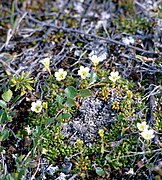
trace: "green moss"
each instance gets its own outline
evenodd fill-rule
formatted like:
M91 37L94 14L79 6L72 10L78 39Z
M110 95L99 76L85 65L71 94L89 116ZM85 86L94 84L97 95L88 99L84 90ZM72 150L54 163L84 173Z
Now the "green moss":
M59 158L63 158L67 156L71 156L75 153L76 149L74 146L68 145L68 141L65 141L65 140L61 132L61 126L52 126L49 131L44 138L44 142L43 146L47 151L46 157L52 162Z

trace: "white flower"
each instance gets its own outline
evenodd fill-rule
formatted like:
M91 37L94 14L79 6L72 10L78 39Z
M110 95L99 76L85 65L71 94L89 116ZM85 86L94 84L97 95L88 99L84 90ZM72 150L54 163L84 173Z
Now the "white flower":
M50 65L50 58L46 57L48 58L45 58L41 60L40 59L40 64L41 62L48 71L51 76L51 72L49 67Z
M55 76L57 81L60 81L65 79L67 75L67 72L62 69L59 69L58 72L55 72Z
M87 67L80 66L80 70L78 70L78 75L80 75L82 79L87 79L85 78L90 76L90 75L89 71L91 70Z
M125 174L129 174L133 175L134 173L134 169L133 168L129 168L131 169Z
M132 37L128 36L130 37L126 37L122 38L122 42L128 45L133 44L134 44L135 41Z
M33 112L40 113L42 109L42 102L39 100L35 101L37 102L32 102L31 105L31 109Z
M100 56L94 55L93 55L90 57L89 58L92 62L94 65L95 66L96 66L100 63L98 62L102 62L105 58L106 60L106 55L104 52L104 54Z
M114 72L111 72L109 78L112 82L115 82L120 78L119 73L118 71Z
M155 134L154 136L154 132L151 128L150 130L146 129L141 133L140 133L143 138L147 140L149 140L153 138L154 138Z
M149 128L149 127L146 123L145 121L141 123L137 123L137 127L140 131L144 131L144 130Z
M26 128L25 126L25 130L27 131L28 135L30 135L32 131L30 127L29 128L29 124Z
M50 63L50 58L46 57L48 58L45 58L39 61L45 66L45 68L49 69Z

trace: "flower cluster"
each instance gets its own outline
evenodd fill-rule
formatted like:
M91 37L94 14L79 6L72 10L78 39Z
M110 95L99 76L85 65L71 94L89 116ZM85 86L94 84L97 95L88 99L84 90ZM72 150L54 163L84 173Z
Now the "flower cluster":
M154 136L154 132L151 128L150 130L149 127L146 123L145 121L141 123L137 123L137 128L142 132L140 134L144 139L149 140L153 138L154 138L155 134Z
M94 54L97 54L93 51L89 54L89 58L92 62L94 66L96 66L101 62L107 58L107 54L105 51L102 55L98 56ZM40 113L42 110L42 108L46 109L48 108L48 104L44 102L43 104L40 100L35 101L37 102L32 102L31 107L31 111L38 113ZM90 68L88 67L80 66L80 69L78 71L78 75L82 78L80 79L85 79L89 77L90 77ZM57 81L61 81L65 79L67 75L67 71L65 71L65 70L61 68L56 71L54 75ZM41 60L40 61L49 72L51 76L50 65L50 57L49 59L48 57ZM111 72L109 78L114 84L120 77L118 71L114 72Z

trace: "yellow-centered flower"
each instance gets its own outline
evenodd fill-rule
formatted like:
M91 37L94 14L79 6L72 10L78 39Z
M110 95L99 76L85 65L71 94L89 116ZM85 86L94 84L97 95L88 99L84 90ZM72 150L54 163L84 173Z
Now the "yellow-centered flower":
M32 102L31 105L31 109L33 112L40 113L42 109L42 102L39 100L35 101L37 102Z
M87 79L85 78L90 76L90 75L89 71L91 70L87 67L81 66L80 65L80 70L78 70L78 75L82 76L81 77L81 79Z
M59 72L55 72L55 76L57 81L60 81L65 79L67 75L67 74L66 70L65 72L62 68L57 71Z
M150 139L154 138L155 134L154 136L154 132L151 128L150 130L146 129L141 133L140 133L142 137L146 140L150 140Z
M149 128L149 127L146 123L145 121L141 123L137 123L137 127L140 131L144 131L144 130Z
M101 56L93 55L90 57L89 58L92 62L94 66L96 66L100 63L98 62L102 62L105 58Z
M109 78L112 82L115 82L120 78L119 73L118 71L114 72L111 72Z

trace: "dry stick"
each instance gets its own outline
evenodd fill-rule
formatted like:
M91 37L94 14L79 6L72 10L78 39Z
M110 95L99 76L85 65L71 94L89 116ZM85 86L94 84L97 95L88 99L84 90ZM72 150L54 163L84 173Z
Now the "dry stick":
M34 179L38 171L40 166L40 162L41 158L39 158L39 159L36 171L35 172L32 176L31 179L32 180Z
M155 88L150 92L149 93L149 94L145 96L142 100L143 102L146 98L147 100L151 95L155 95L161 92L162 90L162 86L160 84L159 86L155 86Z
M11 72L15 74L16 74L16 71L9 66L11 65L9 65L4 61L1 59L0 58L0 63L4 66L6 66L10 71Z
M129 157L135 156L148 154L151 153L161 152L162 150L161 148L158 149L150 151L147 151L143 152L145 151L139 152L130 152L129 151L130 155L127 155L112 159L111 161L115 161L119 158L119 159ZM107 152L109 151L104 151Z
M26 12L22 15L23 16L15 20L14 24L14 28L13 29L9 28L11 29L8 29L7 34L6 43L5 41L5 46L2 46L4 47L7 47L9 43L9 42L13 36L15 32L17 32L19 28L21 22L27 14L27 12ZM1 48L2 51L2 47Z
M127 47L134 49L141 52L149 54L162 55L162 52L157 52L149 51L136 47L131 45L127 45L119 41L114 40L109 37L108 38L104 38L100 36L96 36L92 34L87 34L84 32L77 30L72 29L70 28L66 28L61 26L51 25L40 21L32 17L31 14L27 13L29 14L30 21L31 20L37 23L43 25L41 26L45 26L57 29L58 30L62 30L66 32L69 32L76 33L91 37L92 38L94 38L102 40L106 42L110 42L114 44L116 44ZM18 7L17 4L17 0L15 0L15 8L20 14L24 14L23 13ZM135 3L137 3L136 0Z
M150 7L148 10L146 6L140 3L136 0L135 0L134 4L138 5L139 6L144 10L148 12L149 10L150 12ZM159 6L157 5L162 1L160 0L154 3L154 7L155 7Z
M116 44L127 47L127 48L131 48L138 51L149 54L160 55L162 55L162 52L158 52L148 51L131 45L126 45L126 44L116 40L114 40L108 37L109 38L103 38L105 37L98 36L91 34L86 34L85 32L69 28L64 28L66 27L53 25L46 23L42 22L34 18L29 14L29 16L30 20L34 21L34 22L43 25L41 26L45 26L59 30L62 30L68 33L76 33L89 37L101 40L106 42L110 42L111 43Z

